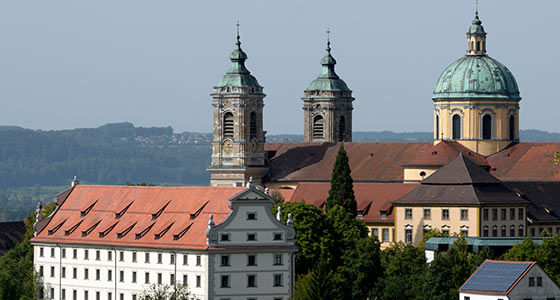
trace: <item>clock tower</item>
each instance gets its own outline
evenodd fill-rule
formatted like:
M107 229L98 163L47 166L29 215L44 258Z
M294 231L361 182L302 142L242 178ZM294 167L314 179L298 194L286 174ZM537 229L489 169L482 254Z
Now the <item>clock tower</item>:
M232 65L213 90L212 96L213 116L213 127L212 158L211 165L208 169L211 175L211 186L243 186L252 178L254 183L261 184L262 178L266 175L264 146L265 136L263 129L263 100L265 96L263 88L245 66L247 56L241 48L240 36L238 30L237 35L236 49L229 55Z

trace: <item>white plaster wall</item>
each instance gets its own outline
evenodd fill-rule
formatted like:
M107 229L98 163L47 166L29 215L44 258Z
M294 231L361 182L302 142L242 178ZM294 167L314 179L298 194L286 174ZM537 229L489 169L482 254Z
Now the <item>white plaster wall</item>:
M505 295L497 295L483 294L469 293L465 293L461 292L459 298L459 300L464 300L466 296L467 297L470 297L470 300L500 300L498 299L507 300L511 300Z

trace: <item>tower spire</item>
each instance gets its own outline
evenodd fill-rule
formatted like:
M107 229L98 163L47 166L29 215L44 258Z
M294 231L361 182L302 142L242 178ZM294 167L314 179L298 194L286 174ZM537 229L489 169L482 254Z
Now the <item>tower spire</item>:
M331 34L330 28L327 28L327 32L326 30L327 36L327 50L329 54L331 50L330 45L330 32Z
M240 48L241 50L240 46L241 44L240 39L240 35L239 30L240 24L238 20L237 19L236 28L237 34L236 38L237 40L236 44L239 50Z

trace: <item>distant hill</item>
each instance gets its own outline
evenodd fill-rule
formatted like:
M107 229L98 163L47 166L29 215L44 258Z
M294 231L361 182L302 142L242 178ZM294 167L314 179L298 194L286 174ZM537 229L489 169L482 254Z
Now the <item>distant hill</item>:
M192 132L174 133L172 127L136 127L131 123L115 123L93 128L53 131L33 130L11 126L0 126L0 220L19 220L36 205L37 200L52 196L56 190L67 186L71 178L76 175L82 182L100 184L119 184L148 182L163 185L207 185L210 180L205 168L210 165L211 140L213 136L209 133L198 133ZM354 142L428 142L432 140L432 132L420 132L397 133L389 131L377 132L353 132ZM522 130L520 134L523 141L545 142L560 141L560 134L534 130ZM284 134L286 135L267 135L267 142L296 142L303 141L303 135Z

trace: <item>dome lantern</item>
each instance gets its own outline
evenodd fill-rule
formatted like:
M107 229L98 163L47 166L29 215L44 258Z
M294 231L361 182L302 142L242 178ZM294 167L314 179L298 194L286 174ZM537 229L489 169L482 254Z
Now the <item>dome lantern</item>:
M482 22L479 18L478 13L478 8L475 13L475 18L474 18L467 34L467 55L486 55L486 33L483 26L482 27Z

